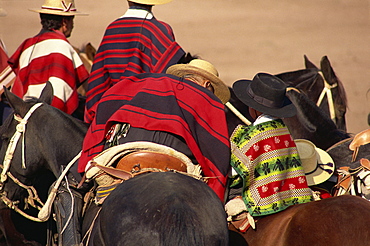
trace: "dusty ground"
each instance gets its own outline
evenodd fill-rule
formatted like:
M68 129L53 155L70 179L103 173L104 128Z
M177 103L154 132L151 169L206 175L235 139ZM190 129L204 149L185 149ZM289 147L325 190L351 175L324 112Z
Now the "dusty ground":
M188 51L214 63L218 69L223 80L230 85L239 78L251 79L258 72L278 73L304 68L303 55L306 54L315 64L319 64L321 57L327 54L338 76L343 82L348 95L349 107L347 115L347 127L349 132L356 133L368 128L367 115L370 110L370 96L366 94L370 86L370 0L312 0L308 1L290 0L261 0L257 1L247 0L175 0L168 4L154 7L153 11L156 17L169 23L173 28L178 42ZM90 41L97 48L107 25L126 11L127 5L125 0L76 0L77 10L90 13L87 17L79 16L75 18L75 28L70 39L72 44L79 47ZM26 9L40 7L44 0L0 0L0 6L7 11L8 15L0 18L0 34L11 55L24 39L37 33L40 28L38 15Z

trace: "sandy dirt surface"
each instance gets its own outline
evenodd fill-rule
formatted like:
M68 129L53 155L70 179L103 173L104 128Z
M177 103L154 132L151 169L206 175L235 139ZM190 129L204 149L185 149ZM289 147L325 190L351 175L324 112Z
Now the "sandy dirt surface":
M154 7L153 12L157 18L167 22L173 27L176 38L186 51L196 54L213 63L218 68L221 78L229 85L239 78L252 79L257 72L279 73L304 68L303 55L306 54L311 61L318 65L322 56L327 55L337 75L344 83L349 103L347 115L347 127L349 132L356 133L368 128L367 115L370 111L370 96L367 92L370 88L370 0L312 0L308 1L290 0L261 0L257 1L247 0L175 0L168 4ZM74 46L81 47L88 42L98 47L106 26L126 11L127 5L126 0L76 0L76 6L79 11L88 12L90 16L76 16L75 27L70 41ZM7 17L0 17L0 37L6 44L9 54L13 53L21 42L27 37L35 35L40 29L39 19L36 13L28 11L29 8L39 8L44 0L21 1L17 0L0 0L0 6L7 11Z

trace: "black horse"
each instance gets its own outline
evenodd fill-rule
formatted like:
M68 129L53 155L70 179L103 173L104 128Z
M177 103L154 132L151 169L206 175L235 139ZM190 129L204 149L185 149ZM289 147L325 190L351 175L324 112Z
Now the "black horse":
M23 118L32 106L39 102L45 102L30 116L30 123L26 124L25 128L26 130L22 138L16 143L14 152L10 164L9 172L23 184L29 186L33 186L38 194L31 193L32 197L39 197L41 201L45 201L47 197L48 189L54 181L61 173L62 167L80 151L82 143L87 127L84 123L48 105L51 101L52 89L50 83L48 87L50 94L43 94L39 100L33 99L26 103L7 90L4 91L14 111L7 119L0 129L0 133L2 140L2 147L0 151L0 159L3 164L5 155L19 122L15 120L14 115ZM25 240L34 241L44 245L48 243L47 235L47 228L51 229L55 228L52 218L46 222L37 222L24 218L17 213L12 212L11 216L17 230L24 235ZM2 201L6 200L15 202L14 204L20 209L28 206L26 213L37 218L38 210L23 202L25 198L30 198L30 189L27 190L15 183L16 181L8 177L6 181L2 181L0 208L6 207ZM25 157L25 161L22 165L22 153ZM8 238L13 234L7 233ZM16 201L21 202L17 205ZM3 170L4 166L0 168Z
M343 84L336 75L327 56L323 56L320 63L320 69L309 60L305 54L304 59L306 68L304 69L276 74L276 76L283 80L289 87L294 87L307 96L321 108L335 123L338 128L347 132L345 116L347 108L347 99Z
M185 175L168 172L142 174L119 185L109 196L104 203L92 231L87 245L160 245L164 246L181 245L228 245L228 233L224 209L218 197L205 183ZM87 223L86 228L91 224Z
M176 173L153 173L140 176L124 182L117 187L103 204L100 213L92 227L93 233L90 237L89 245L228 245L228 233L225 212L222 203L213 191L204 182ZM33 113L25 126L24 141L20 140L16 146L9 170L9 173L26 185L31 186L45 178L47 174L51 174L53 178L47 187L61 174L62 167L75 157L81 149L82 144L87 127L84 123L49 105L53 94L51 84L47 84L40 98L24 101L6 90L5 94L17 117L24 118L31 108L38 103L42 103ZM29 195L8 177L2 184L1 194L11 201L22 200ZM0 161L4 160L6 150L18 124L12 114L5 125L1 126L0 131L3 143L0 153ZM21 225L16 229L25 236L24 245L27 245L26 240L36 241L42 245L50 243L46 238L46 227L42 228L32 238L25 234L31 227ZM41 200L45 202L46 192L36 189ZM68 180L73 185L75 176L72 168ZM96 215L89 213L89 209L86 213L86 220ZM22 150L26 157L26 162L22 164ZM2 209L6 205L1 203ZM42 224L45 222L32 222Z

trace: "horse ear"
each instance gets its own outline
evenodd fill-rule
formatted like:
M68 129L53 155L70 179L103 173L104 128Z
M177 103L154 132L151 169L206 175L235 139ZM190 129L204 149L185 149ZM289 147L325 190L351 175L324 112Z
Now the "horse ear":
M307 69L310 68L316 68L317 69L316 65L311 62L305 54L304 56L305 66Z
M19 115L22 117L26 116L25 115L28 111L30 107L30 106L19 97L11 92L10 91L9 89L4 86L3 85L4 94L9 104L14 111L14 113Z
M50 105L52 101L53 97L53 89L52 84L48 81L45 86L42 92L41 93L41 94L39 99L44 102Z
M321 70L325 79L328 83L332 85L333 84L337 83L337 77L335 73L327 56L323 56L321 60L320 67L321 65Z

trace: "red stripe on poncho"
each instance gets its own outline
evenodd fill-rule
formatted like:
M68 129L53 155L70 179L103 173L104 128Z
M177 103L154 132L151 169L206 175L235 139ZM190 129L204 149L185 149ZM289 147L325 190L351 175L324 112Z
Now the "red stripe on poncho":
M185 52L175 40L171 27L169 25L154 18L150 19L146 19L129 17L123 17L112 22L107 28L94 60L94 62L88 84L86 103L85 121L90 124L94 116L95 108L101 97L109 88L122 79L136 74L145 73L165 73L168 67L177 63Z
M134 127L150 130L169 132L181 136L185 141L202 168L205 177L211 177L207 183L217 194L223 200L226 182L226 177L229 170L230 152L227 125L224 110L224 106L214 94L202 87L188 80L182 80L174 76L165 74L150 74L146 73L126 78L109 89L103 96L98 105L96 115L86 135L83 145L83 149L78 168L79 172L84 172L87 162L102 151L104 147L104 138L107 131L115 122L122 122L129 123Z

